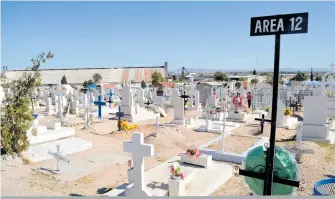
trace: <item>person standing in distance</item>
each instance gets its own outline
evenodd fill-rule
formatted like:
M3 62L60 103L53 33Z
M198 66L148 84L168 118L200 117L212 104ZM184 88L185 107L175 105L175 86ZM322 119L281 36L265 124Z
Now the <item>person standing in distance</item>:
M252 107L251 106L251 103L253 96L252 97L250 90L247 95L248 104L248 108Z

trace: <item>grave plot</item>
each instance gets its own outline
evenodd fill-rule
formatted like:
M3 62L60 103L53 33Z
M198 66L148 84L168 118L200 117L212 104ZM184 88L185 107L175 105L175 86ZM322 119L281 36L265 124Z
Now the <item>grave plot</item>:
M206 196L214 192L218 187L226 182L232 175L232 167L223 163L211 162L211 157L208 155L208 163L205 167L201 166L196 161L191 164L184 164L185 160L181 159L180 156L176 156L149 170L144 173L144 157L149 156L148 158L154 156L154 145L148 144L144 144L144 138L142 133L134 133L131 142L124 142L124 151L133 154L133 160L130 162L128 171L128 183L125 183L104 194L106 196L136 196L134 195L150 196ZM175 172L171 173L171 165L179 165L178 168L184 173L182 179L172 177L167 174L175 175Z
M230 135L225 137L223 142L223 146L221 149L222 140L222 136L220 136L206 144L200 146L200 148L201 152L205 154L213 156L213 160L220 161L229 162L238 164L242 164L243 161L248 151L258 146L264 145L267 141L268 143L268 138L264 137L263 138L251 137L234 136L234 138L228 138L233 136L234 135ZM233 151L237 151L235 152L230 152L225 150L225 146L226 142L228 146L228 150ZM230 139L227 142L226 139ZM235 141L234 143L232 142ZM241 148L243 149L238 149Z
M225 137L224 142L224 151L228 153L242 154L242 153L246 151L253 146L256 142L260 140L260 138L247 137L245 136L230 135L230 136ZM212 144L211 144L206 148L208 149L215 150L219 151L221 148L221 144L220 142L216 142Z

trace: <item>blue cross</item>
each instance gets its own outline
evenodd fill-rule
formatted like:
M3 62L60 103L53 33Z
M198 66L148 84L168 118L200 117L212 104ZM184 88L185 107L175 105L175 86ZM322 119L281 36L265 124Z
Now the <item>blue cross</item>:
M98 96L98 101L94 101L94 104L97 105L98 105L98 118L102 119L101 118L102 114L102 109L100 108L104 105L106 105L106 102L101 101L101 96Z
M121 131L121 117L124 117L124 112L121 112L121 106L119 106L119 112L116 113L116 115L118 118L118 131Z

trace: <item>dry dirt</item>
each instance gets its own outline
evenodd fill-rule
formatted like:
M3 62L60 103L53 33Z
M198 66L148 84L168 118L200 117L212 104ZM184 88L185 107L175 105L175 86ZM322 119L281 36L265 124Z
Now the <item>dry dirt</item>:
M1 191L3 195L10 196L58 196L81 195L89 196L96 195L127 181L127 174L128 164L110 165L105 165L103 170L91 174L74 181L61 181L56 176L39 173L31 170L32 169L38 167L40 163L28 164L10 166L14 161L5 161L6 168L1 173L1 180L2 184ZM154 144L155 158L146 158L145 165L146 170L150 169L178 154L185 151L187 147L193 145L198 146L216 138L216 134L199 133L183 127L160 127L158 133L158 137L150 136L152 133L156 132L155 120L138 122L139 128L134 131L145 133L145 143ZM93 147L89 150L73 154L67 156L68 159L78 159L78 157L84 157L90 154L100 155L109 151L114 151L122 153L122 143L131 139L131 132L119 131L114 130L116 125L116 121L107 121L107 122L91 125L89 129L83 129L82 125L76 126L76 136L86 140L92 141ZM171 115L167 118L161 118L160 123L171 118ZM54 118L49 117L44 120L49 120Z
M9 161L8 162L7 168L1 171L1 178L2 185L1 189L2 195L11 196L66 196L70 195L74 196L78 195L91 196L96 195L125 182L127 182L127 164L105 165L103 169L74 181L61 181L56 176L43 174L30 170L37 167L39 163L35 164L15 164ZM208 142L217 136L216 134L198 133L186 128L180 127L160 127L157 138L149 135L155 132L155 120L149 121L139 122L140 126L136 131L144 132L145 136L145 143L154 144L155 158L146 158L145 165L146 170L152 168L183 151L189 146L193 145L197 146ZM311 195L313 184L318 180L328 177L335 176L335 147L308 142L303 142L302 147L306 149L313 149L315 154L303 154L300 166L301 172L301 177L305 182L304 186L305 191L298 191L298 195ZM93 148L89 150L69 155L67 158L84 157L88 154L95 154L98 156L109 151L114 151L122 153L122 143L131 138L131 132L115 131L116 121L106 121L108 122L92 125L89 129L83 130L82 125L76 127L76 136L93 142ZM242 176L236 177L233 176L227 183L221 186L213 195L224 196L230 196L249 195L251 192L245 183ZM281 141L292 137L295 133L294 130L277 129L276 144L289 149L293 147L294 141ZM233 134L251 135L256 127L244 125L235 130ZM234 150L233 146L237 146L237 148L242 148L240 139L230 140L226 145L227 150ZM161 124L170 120L172 117L169 110L169 117L160 119ZM262 136L268 136L269 132L265 132Z
M299 165L301 175L301 179L305 182L301 185L304 190L298 190L296 195L307 196L313 194L313 187L316 181L328 178L335 178L335 145L320 144L322 143L307 142L303 141L302 144L302 149L313 150L315 154L310 154L306 153L302 154L301 161ZM233 176L228 182L220 187L216 192L211 195L216 196L247 196L251 194L251 192L247 185L244 182L244 177L242 176L237 177ZM295 142L290 140L296 131L278 128L276 130L276 145L281 146L290 151L294 152L293 150ZM235 134L250 135L255 131L249 124L242 126L234 131ZM269 136L269 131L263 134L262 136ZM297 112L297 116L303 116L303 113Z
M229 153L233 153L240 154L244 152L249 148L253 146L259 139L260 138L254 138L242 136L232 135L225 137L224 144L224 151ZM212 144L205 148L216 150L220 150L221 146L221 143L219 142L215 142L217 143Z

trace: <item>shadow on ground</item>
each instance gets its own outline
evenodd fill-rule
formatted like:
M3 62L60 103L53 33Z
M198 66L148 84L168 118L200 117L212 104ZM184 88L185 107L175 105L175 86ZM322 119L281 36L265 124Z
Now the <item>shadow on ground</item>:
M112 190L114 188L110 188L102 187L104 188L99 188L96 193L99 194L104 194Z
M70 193L69 196L78 196L83 197L83 195L72 193Z

